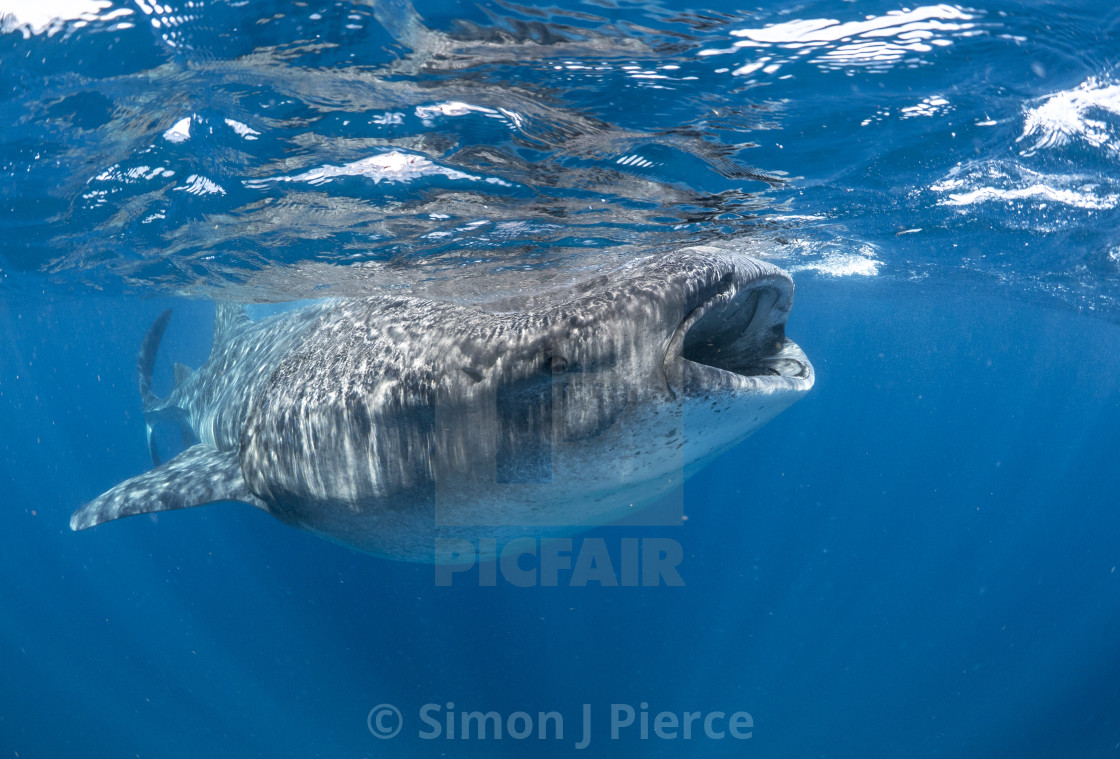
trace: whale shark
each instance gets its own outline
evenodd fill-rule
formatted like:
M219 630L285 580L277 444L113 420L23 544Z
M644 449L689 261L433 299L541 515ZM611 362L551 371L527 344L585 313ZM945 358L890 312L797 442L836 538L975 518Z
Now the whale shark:
M447 539L524 534L528 524L541 536L561 536L624 519L680 487L680 483L803 397L814 385L814 370L804 351L784 334L795 287L785 270L739 252L697 247L631 260L609 275L599 274L552 292L510 295L477 304L397 293L327 299L254 321L240 304L218 302L210 358L195 370L176 363L174 389L162 398L151 389L157 351L172 312L164 312L152 325L139 352L138 375L154 468L119 484L73 512L70 527L78 531L121 517L230 501L244 502L298 528L379 556L416 561L452 561L432 548ZM175 423L198 442L162 464L152 431L160 423Z

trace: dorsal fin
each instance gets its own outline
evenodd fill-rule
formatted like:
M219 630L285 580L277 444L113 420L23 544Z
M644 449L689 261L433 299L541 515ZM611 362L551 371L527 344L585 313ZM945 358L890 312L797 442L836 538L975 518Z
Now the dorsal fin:
M188 379L193 375L194 371L189 367L181 363L177 362L173 364L174 378L174 387L177 389Z
M217 302L213 343L214 348L225 342L244 328L253 323L242 305L227 301Z

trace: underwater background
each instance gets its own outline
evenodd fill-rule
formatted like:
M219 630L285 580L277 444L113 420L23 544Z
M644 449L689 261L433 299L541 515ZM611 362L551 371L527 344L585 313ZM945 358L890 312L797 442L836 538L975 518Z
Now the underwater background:
M844 1L694 6L665 1L257 3L47 0L0 4L0 755L24 757L721 756L794 757L1098 757L1120 753L1120 410L1116 393L1120 368L1120 11L1111 2L908 5ZM260 314L292 300L399 289L468 301L608 273L622 261L699 242L741 249L790 270L798 286L788 331L814 362L818 382L808 396L684 485L682 525L591 530L617 553L621 538L670 537L684 548L680 587L436 585L432 567L377 559L296 531L244 505L225 504L130 519L75 534L67 523L74 508L150 465L136 380L136 354L148 326L165 307L176 310L157 363L156 390L170 388L172 359L197 367L209 353L215 297L244 301ZM565 737L424 737L421 708L449 711L561 712ZM652 722L658 712L750 712L750 737L657 737ZM611 704L648 712L650 729L609 730ZM370 711L388 703L404 714L399 735L377 738ZM593 713L590 744L579 749L583 704Z

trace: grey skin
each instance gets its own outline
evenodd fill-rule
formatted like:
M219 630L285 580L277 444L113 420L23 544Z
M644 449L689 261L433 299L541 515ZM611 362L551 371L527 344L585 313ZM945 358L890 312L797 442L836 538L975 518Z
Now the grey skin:
M170 311L155 322L139 355L140 384L148 425L170 420L189 428L200 442L162 465L121 483L73 513L70 526L77 531L120 517L227 501L247 502L294 526L375 554L406 560L453 561L433 552L440 538L510 537L527 534L559 536L620 519L655 501L803 396L814 384L814 370L802 350L784 335L794 283L783 270L740 254L694 248L631 262L609 277L598 277L562 293L511 299L482 306L395 295L325 301L254 322L237 306L219 303L212 354L196 372L176 365L176 388L162 400L151 392L152 365Z

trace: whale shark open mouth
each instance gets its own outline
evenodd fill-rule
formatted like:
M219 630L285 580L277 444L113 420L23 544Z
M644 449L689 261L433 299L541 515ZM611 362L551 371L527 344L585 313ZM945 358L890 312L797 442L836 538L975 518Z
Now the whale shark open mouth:
M800 347L785 336L785 324L792 302L793 282L784 276L773 276L745 283L725 283L686 316L670 340L665 360L666 377L672 389L689 393L708 392L721 389L736 391L774 392L785 390L803 392L811 388L814 378L812 365Z

